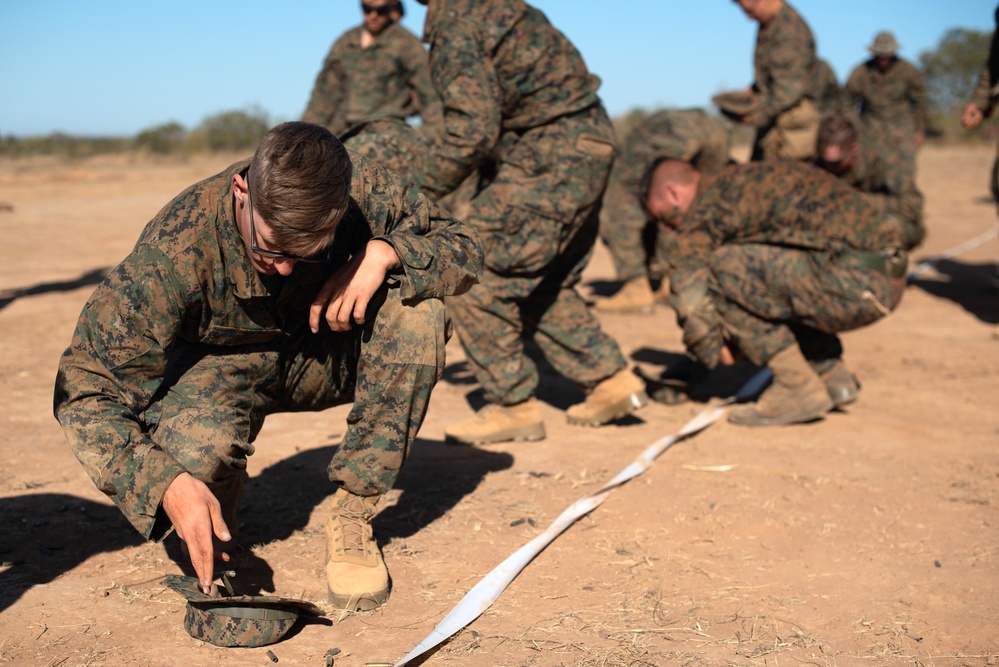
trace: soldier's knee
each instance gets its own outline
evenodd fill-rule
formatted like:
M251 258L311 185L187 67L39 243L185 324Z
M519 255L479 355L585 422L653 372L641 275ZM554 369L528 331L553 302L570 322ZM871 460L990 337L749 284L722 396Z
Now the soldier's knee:
M382 360L388 363L421 364L443 368L444 360L444 351L449 333L449 323L443 302L439 299L424 299L419 301L404 303L397 299L388 298L382 306L375 335L382 337Z
M241 474L246 468L246 457L252 453L253 447L249 441L250 437L248 420L221 409L215 406L206 409L192 408L182 410L161 420L153 434L153 438L159 446L181 464L191 475L208 484L220 482Z

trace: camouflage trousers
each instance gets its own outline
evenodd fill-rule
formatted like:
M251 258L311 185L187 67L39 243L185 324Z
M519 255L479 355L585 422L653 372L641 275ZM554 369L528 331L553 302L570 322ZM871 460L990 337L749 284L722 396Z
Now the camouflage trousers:
M627 365L617 343L602 331L599 323L575 288L591 255L597 237L599 208L614 155L614 132L603 108L596 106L505 141L506 150L497 162L495 176L471 199L467 222L479 231L486 264L480 282L464 295L448 298L447 305L467 359L489 402L510 405L533 397L539 380L537 368L524 351L524 336L532 336L555 370L587 389Z
M155 442L198 479L206 483L222 501L245 476L248 457L254 453L254 442L267 415L280 412L315 411L354 402L347 419L348 430L329 463L328 478L357 495L383 494L392 487L425 415L431 392L444 369L446 336L445 312L442 301L433 299L403 305L396 288L389 290L373 321L341 335L325 329L312 335L306 321L285 339L236 347L188 345L178 350L169 366L167 380L157 400L143 416Z
M905 258L903 253L894 265L893 276L866 266L858 255L849 251L841 253L797 249L759 244L723 245L712 254L710 264L711 276L708 293L718 316L718 325L712 334L716 339L708 348L719 350L725 341L732 343L753 363L761 365L788 346L797 343L810 361L816 364L838 358L843 352L837 333L866 326L885 316L899 304L905 287Z

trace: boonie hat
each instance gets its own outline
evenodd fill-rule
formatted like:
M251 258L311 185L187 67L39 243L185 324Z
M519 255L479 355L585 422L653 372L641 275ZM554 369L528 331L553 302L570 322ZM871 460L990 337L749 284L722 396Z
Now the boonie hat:
M740 120L744 117L753 114L759 107L759 101L757 96L744 90L739 90L720 93L712 97L712 101L720 110L724 115L735 120Z
M184 621L184 627L193 638L223 647L259 647L279 642L301 617L315 617L324 616L325 612L314 604L302 600L270 596L213 596L203 593L196 578L169 574L162 583L188 599Z
M874 42L867 49L876 56L891 56L896 54L899 50L899 46L896 42L894 37L891 32L884 31L879 33L875 36Z

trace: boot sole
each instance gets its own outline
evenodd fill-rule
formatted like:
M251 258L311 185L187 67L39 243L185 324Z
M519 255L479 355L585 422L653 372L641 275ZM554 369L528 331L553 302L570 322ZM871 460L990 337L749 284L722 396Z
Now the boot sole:
M617 402L612 404L595 414L587 418L580 418L567 412L567 422L572 425L592 427L598 427L631 414L647 404L649 399L645 391L638 391Z
M358 611L371 611L378 608L387 601L390 593L390 586L379 591L372 593L367 592L363 593L357 593L353 595L344 595L335 593L328 588L328 599L338 610L355 612Z
M463 445L481 445L505 442L530 441L536 441L546 439L546 433L544 423L525 427L507 429L487 435L476 437L459 437L448 434L445 435L445 442Z
M790 425L810 422L820 420L835 407L834 402L830 399L805 409L777 417L770 418L754 412L750 406L746 406L750 410L742 411L735 408L729 412L727 418L730 423L747 426L767 426Z

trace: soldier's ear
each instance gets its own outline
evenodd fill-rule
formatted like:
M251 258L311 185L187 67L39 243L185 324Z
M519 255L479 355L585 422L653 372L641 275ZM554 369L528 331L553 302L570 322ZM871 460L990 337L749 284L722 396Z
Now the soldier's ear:
M247 193L247 183L245 179L241 174L238 173L233 175L232 186L232 190L237 202L241 205L245 204Z

